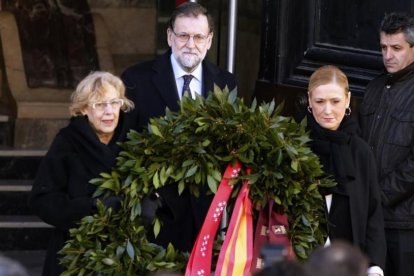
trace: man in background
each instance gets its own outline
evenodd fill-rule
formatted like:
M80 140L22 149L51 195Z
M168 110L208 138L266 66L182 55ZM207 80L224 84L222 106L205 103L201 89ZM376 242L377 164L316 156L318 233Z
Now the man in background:
M385 276L401 276L414 275L414 63L414 18L404 14L392 13L385 15L380 28L380 43L384 65L387 72L370 82L365 93L360 112L360 124L363 137L371 147L376 157L379 183L382 193L386 237L387 243L387 256Z

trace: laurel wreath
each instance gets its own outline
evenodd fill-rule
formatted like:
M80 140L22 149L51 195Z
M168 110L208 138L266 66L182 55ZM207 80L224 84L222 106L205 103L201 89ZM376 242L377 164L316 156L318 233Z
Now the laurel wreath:
M140 132L131 131L126 142L121 144L122 150L117 159L117 165L111 173L102 173L100 178L90 181L98 186L95 196L118 195L123 197L122 207L120 211L114 212L98 202L98 214L83 218L78 228L70 229L70 238L61 251L61 262L66 268L64 275L145 275L149 272L159 270L184 271L189 253L176 251L171 244L166 249L147 240L146 231L153 231L158 234L163 222L156 218L152 229L145 229L141 220L141 200L148 194L165 185L178 184L179 192L188 189L197 196L202 185L207 185L212 192L216 192L225 167L230 162L239 161L253 170L250 175L241 175L233 184L235 188L239 187L243 179L249 180L250 196L254 206L264 206L271 199L288 214L289 226L289 235L295 252L299 259L306 260L314 248L323 244L326 234L321 224L325 222L322 197L317 189L321 186L329 187L335 184L328 178L322 177L323 173L318 157L308 147L309 137L305 129L305 122L297 123L291 118L280 115L282 110L282 105L276 107L274 102L258 106L255 100L249 107L238 97L236 91L221 90L217 86L206 99L199 97L192 99L186 96L180 103L180 112L168 112L164 117L151 119L147 130Z

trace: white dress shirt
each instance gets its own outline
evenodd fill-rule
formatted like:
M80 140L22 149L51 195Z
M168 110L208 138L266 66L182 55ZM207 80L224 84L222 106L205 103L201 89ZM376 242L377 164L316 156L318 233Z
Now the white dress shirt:
M184 83L183 75L185 75L189 74L189 73L183 70L178 63L173 55L172 53L170 57L177 87L178 95L181 101L182 96L181 93ZM194 100L196 94L201 95L202 95L202 68L201 64L197 66L197 68L190 74L194 77L193 78L190 83L191 96Z

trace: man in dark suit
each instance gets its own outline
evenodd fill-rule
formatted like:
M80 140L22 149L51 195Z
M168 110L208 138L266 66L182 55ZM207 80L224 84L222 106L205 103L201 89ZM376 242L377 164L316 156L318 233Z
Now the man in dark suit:
M125 84L128 98L135 102L135 108L127 119L130 128L139 130L147 126L150 117L164 116L166 107L173 111L178 111L179 107L178 101L181 99L186 76L190 76L189 93L193 97L197 94L204 96L214 88L214 83L223 89L226 85L232 91L236 86L235 76L204 59L212 44L214 23L212 18L205 8L195 2L188 2L178 6L172 14L167 31L167 39L171 50L154 60L135 65L127 69L121 77Z
M178 6L172 13L167 31L167 38L170 49L167 53L151 61L135 65L127 69L121 77L126 87L126 96L135 103L135 109L129 113L125 123L124 129L134 129L139 131L146 127L150 118L165 115L166 108L172 111L179 111L179 100L186 94L194 98L196 94L204 96L217 85L222 89L227 86L232 91L236 86L235 76L204 59L212 44L214 24L211 16L203 6L193 2L187 2ZM143 201L143 217L150 222L155 214L156 206L163 206L157 209L157 216L162 217L163 223L161 231L157 238L152 237L149 230L150 240L164 246L171 242L178 249L184 251L191 251L193 244L204 219L212 198L202 190L198 198L191 196L186 188L180 196L176 185L169 185L158 190Z

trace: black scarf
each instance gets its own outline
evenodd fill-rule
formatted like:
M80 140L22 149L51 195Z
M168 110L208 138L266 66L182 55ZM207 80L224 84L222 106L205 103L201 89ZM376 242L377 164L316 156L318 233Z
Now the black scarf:
M310 131L311 145L313 152L319 156L324 172L328 175L332 175L338 184L337 186L330 188L321 188L320 192L324 195L334 192L342 193L346 193L348 181L355 179L355 168L350 145L351 137L357 133L357 125L354 119L348 116L345 116L338 129L334 131L323 128L319 125L311 114L307 115L308 121L308 127Z
M79 162L83 162L85 166L90 172L93 175L97 176L102 172L109 172L115 164L115 158L119 152L119 148L116 142L118 141L119 133L119 126L115 131L114 135L111 140L107 145L101 143L97 135L89 123L87 116L81 116L77 117L72 117L68 126L62 130L62 134L69 140L80 158ZM121 124L121 120L118 124L118 126Z

